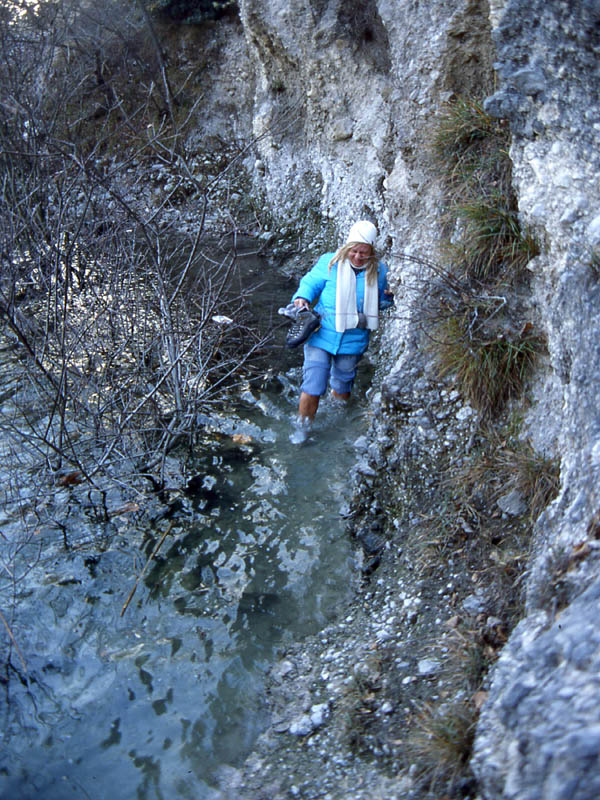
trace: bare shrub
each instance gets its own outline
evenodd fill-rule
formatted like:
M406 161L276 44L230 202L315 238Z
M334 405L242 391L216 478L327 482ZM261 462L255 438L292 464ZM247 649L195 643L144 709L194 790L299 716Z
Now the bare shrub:
M205 231L205 212L220 175L212 176L210 187L196 180L185 149L185 134L196 106L178 101L179 87L172 88L156 33L135 4L106 1L103 5L62 2L33 6L16 2L4 3L0 31L2 101L0 107L0 159L3 171L0 198L0 306L11 362L9 400L0 411L0 428L12 452L12 470L28 474L35 486L83 485L104 498L109 488L134 499L149 480L156 489L164 485L164 460L172 449L194 440L200 412L212 408L232 382L250 378L264 342L247 312L247 294L240 286L235 249L220 250ZM168 166L170 186L158 204L147 204L150 165ZM183 188L198 210L197 224L191 233L178 229L178 205ZM26 502L40 514L43 503L34 491Z

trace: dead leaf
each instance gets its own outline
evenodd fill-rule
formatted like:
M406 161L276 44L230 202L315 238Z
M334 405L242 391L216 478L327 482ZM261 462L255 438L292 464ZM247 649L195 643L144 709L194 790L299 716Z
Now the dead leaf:
M522 327L520 333L520 337L522 337L527 333L528 333L533 330L534 326L532 322L526 322Z
M472 698L475 708L479 711L488 697L488 692L481 690L475 693Z
M573 547L572 554L572 560L579 560L584 558L588 556L591 551L590 545L586 540L577 544Z
M128 513L131 513L139 510L139 505L134 502L129 502L118 508L110 512L110 516L115 516Z
M242 434L232 434L232 441L238 444L250 444L253 438L248 435Z
M57 485L66 487L79 484L83 482L84 478L82 473L78 470L65 474L59 477L57 481Z

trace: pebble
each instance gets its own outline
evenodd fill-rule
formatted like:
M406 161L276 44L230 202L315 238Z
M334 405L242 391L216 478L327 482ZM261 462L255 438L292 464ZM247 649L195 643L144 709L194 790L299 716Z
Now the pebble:
M305 714L293 720L289 727L289 733L296 736L305 736L311 733L314 728L310 715Z
M424 659L418 662L418 670L420 675L425 676L430 676L436 674L440 671L441 667L440 663L432 659Z
M314 728L318 728L323 724L329 713L329 703L320 703L312 706L310 712L310 719L312 724Z
M461 605L464 611L474 616L485 611L485 599L481 593L477 593L467 596Z

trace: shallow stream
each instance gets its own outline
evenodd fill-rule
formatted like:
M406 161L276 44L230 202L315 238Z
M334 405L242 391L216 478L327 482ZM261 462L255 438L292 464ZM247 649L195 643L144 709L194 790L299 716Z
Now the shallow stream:
M207 435L197 454L198 480L191 495L184 498L169 533L151 562L125 612L120 614L136 579L169 521L165 519L152 531L139 531L122 517L118 533L101 553L84 549L42 557L18 588L18 619L26 621L28 640L22 648L27 657L29 686L13 677L2 694L4 744L0 764L0 798L59 800L70 798L215 798L220 767L239 764L267 722L263 702L265 674L285 644L319 630L336 616L349 598L356 574L351 547L340 512L349 497L349 472L354 461L354 442L363 430L364 412L361 402L368 376L363 373L355 398L346 409L323 401L311 438L301 447L290 442L300 377L300 352L277 351L274 375L265 390L243 390L228 412L207 419Z

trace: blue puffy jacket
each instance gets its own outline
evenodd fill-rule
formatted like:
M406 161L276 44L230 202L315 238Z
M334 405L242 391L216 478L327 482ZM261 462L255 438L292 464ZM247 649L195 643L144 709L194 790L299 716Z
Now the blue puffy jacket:
M328 265L335 253L324 253L310 271L301 279L298 289L292 299L303 298L312 303L318 300L314 309L321 317L321 327L311 335L307 343L333 354L350 354L361 355L368 347L370 330L356 328L340 332L335 329L337 262L329 269ZM387 289L387 267L380 261L378 271L379 307L383 309L392 305L393 300L383 292ZM357 311L362 312L363 306L366 269L356 274Z

